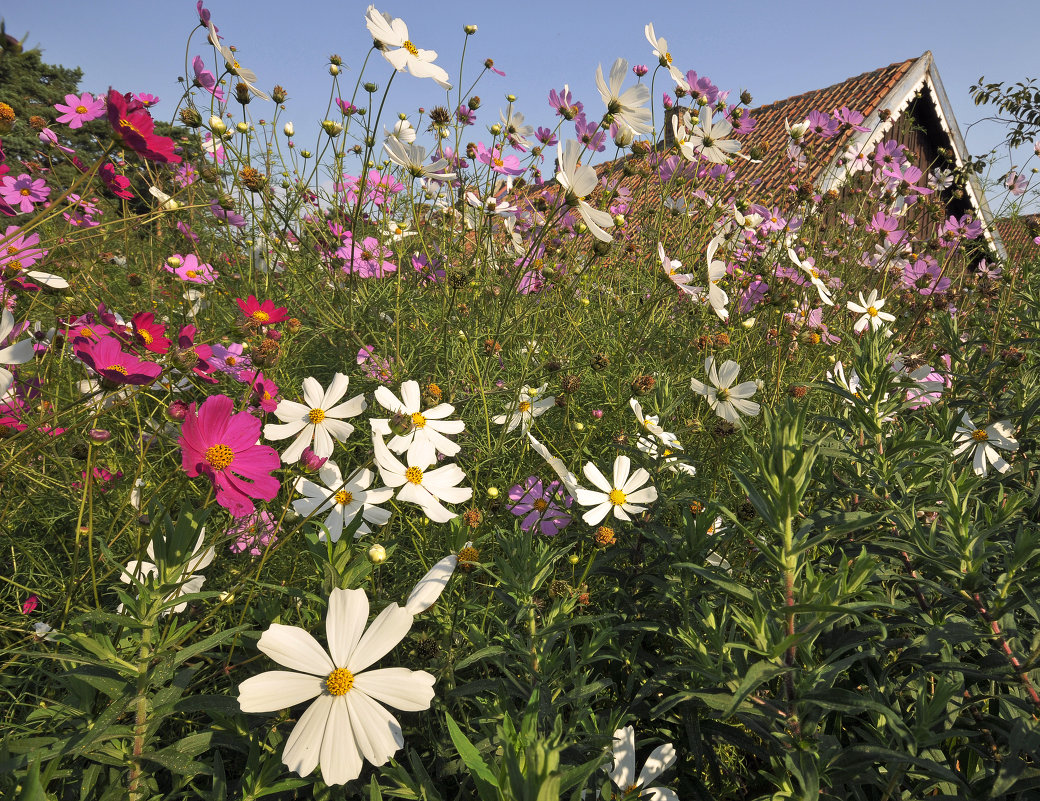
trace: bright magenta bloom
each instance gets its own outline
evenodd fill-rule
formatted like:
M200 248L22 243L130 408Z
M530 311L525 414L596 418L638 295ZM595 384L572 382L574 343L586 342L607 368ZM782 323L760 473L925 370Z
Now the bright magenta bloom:
M236 299L237 304L248 321L260 325L271 325L285 320L288 316L286 307L276 307L271 300L264 300L261 304L254 295L250 295L246 300Z
M233 413L234 401L226 395L216 395L206 399L199 408L193 402L183 423L179 443L182 448L182 467L191 478L203 474L210 478L216 491L216 501L238 518L254 514L255 506L251 499L273 500L280 490L280 482L269 473L280 466L280 457L273 447L256 444L260 436L261 421L246 412Z
M145 159L158 162L181 163L181 157L174 152L174 143L172 139L154 134L154 121L142 102L129 96L125 96L110 88L108 96L107 111L110 124L117 137L129 148Z
M220 276L210 264L200 262L195 254L188 254L184 256L179 254L173 254L164 265L166 271L173 273L180 279L187 282L201 284L211 284ZM175 267L171 266L170 259L176 259L180 263Z
M45 201L51 191L44 179L34 179L28 174L21 174L16 178L12 176L5 176L0 179L0 199L22 213L32 212L34 204Z
M104 336L96 342L86 339L80 339L75 342L75 354L104 379L116 385L128 384L135 385L152 384L162 371L161 365L140 360L135 355L124 352L118 339L113 336Z
M132 319L133 335L134 342L149 351L159 354L164 354L169 350L171 343L170 339L165 336L165 325L155 322L154 314L150 312L143 312L134 315Z
M55 103L54 108L62 114L55 119L59 123L67 123L71 129L81 128L83 124L103 116L105 112L105 102L103 98L94 98L91 93L85 91L80 98L71 93L65 96L65 105Z

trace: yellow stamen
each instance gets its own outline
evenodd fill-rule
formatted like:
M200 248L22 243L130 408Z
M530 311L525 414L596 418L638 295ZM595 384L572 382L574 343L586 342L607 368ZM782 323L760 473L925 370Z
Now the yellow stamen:
M411 415L412 422L415 427L420 429L425 427L427 422L426 418L420 413L416 412Z
M615 506L620 506L626 503L627 497L623 491L615 488L611 490L608 496L608 500Z
M423 478L423 472L419 467L408 467L405 473L406 480L415 485L421 485Z
M418 50L413 44L410 40L406 40L401 46L408 51L412 56L417 57L418 55Z
M341 490L334 495L334 499L338 505L347 505L353 502L353 494L346 490Z
M325 410L318 408L312 408L308 414L308 419L311 424L317 425L323 422L325 418Z
M212 446L205 451L204 456L205 460L216 470L223 470L230 466L234 460L234 452L229 446L222 444L218 444Z
M972 439L977 442L986 442L990 439L987 433L984 429L977 429L971 433Z
M351 690L354 684L354 676L350 671L343 668L337 668L329 674L325 681L326 691L331 695L336 696L340 696L344 695Z

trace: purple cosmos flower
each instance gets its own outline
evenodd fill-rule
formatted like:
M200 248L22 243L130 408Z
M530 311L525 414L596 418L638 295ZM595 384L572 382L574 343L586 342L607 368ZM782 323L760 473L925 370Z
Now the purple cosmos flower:
M920 295L925 296L944 293L951 285L951 279L941 275L942 271L934 257L928 254L913 255L907 262L901 277L902 284L910 289L916 290Z
M668 109L673 108L674 102L671 96L667 92L662 94L662 101L664 109Z
M696 101L703 97L707 101L707 105L714 105L719 97L719 89L706 76L702 77L698 77L696 71L691 70L686 73L686 80L690 87L689 94Z
M828 139L832 138L839 132L841 124L838 120L833 118L828 114L814 110L809 112L808 116L809 130L821 138Z
M740 296L738 300L738 307L741 314L746 314L765 299L769 288L765 282L756 278L752 280L749 285Z
M29 174L22 174L15 178L8 175L0 179L0 198L5 202L22 213L28 213L32 211L35 204L46 200L51 191L43 178L33 180Z
M465 126L469 126L475 124L476 118L475 112L469 108L468 104L460 104L455 115L458 122Z
M91 121L105 115L105 98L95 98L90 92L85 92L79 97L73 94L65 95L65 105L55 104L54 108L62 114L55 119L59 123L67 123L71 129L81 128L85 122Z
M374 354L374 346L364 346L358 352L356 362L361 366L366 376L387 386L393 382L393 374L389 360Z
M350 103L345 101L338 97L336 99L336 103L343 115L348 116L352 115L357 111L357 107Z
M223 102L224 98L224 91L217 82L214 74L205 68L205 63L200 56L196 56L193 60L193 69L195 74L194 83L197 86L211 93L217 101Z
M568 120L573 120L581 114L583 110L583 104L579 101L574 101L569 86L566 85L562 91L550 90L549 97L549 104L556 112L558 116L561 116Z
M251 358L243 354L243 343L233 343L227 346L217 344L211 345L211 354L207 360L212 365L219 371L238 379L244 369L251 368Z
M642 64L637 64L632 69L634 74L639 78L645 76L649 71L647 66Z
M149 108L159 103L161 99L156 96L146 93L139 93L135 95L136 100L140 102L145 108Z
M848 126L853 130L861 132L868 132L871 130L862 124L865 118L863 114L856 110L852 110L845 106L833 111L833 116L841 123Z
M216 219L224 221L233 226L239 228L245 227L246 221L243 216L231 210L226 210L221 207L215 198L210 205L211 212Z
M894 140L887 140L878 144L874 156L874 161L876 165L883 168L891 164L901 162L904 158L905 147Z
M173 273L182 281L199 284L211 284L220 276L210 264L200 262L195 254L188 254L184 256L175 253L163 265L166 271Z
M531 475L523 485L515 485L509 491L509 509L515 516L523 518L520 523L521 529L526 532L532 532L537 525L544 536L554 536L571 523L572 517L566 510L572 505L573 500L563 489L562 483L556 479L545 487L541 478Z
M439 261L435 260L431 263L424 254L417 252L411 256L411 262L413 267L420 275L420 283L435 283L445 278L446 272L440 265Z
M344 239L344 246L336 250L336 256L344 260L343 271L348 274L354 273L363 278L380 278L397 271L397 266L385 259L394 255L393 251L383 245L373 237L366 237L358 244L354 243L353 238L348 234Z
M230 552L239 554L247 551L253 557L260 556L262 551L277 540L276 533L280 529L277 521L267 510L263 510L240 519L236 525L226 531L229 536L235 537L235 541L230 546Z
M552 130L544 127L539 127L536 131L536 139L545 146L552 146L557 144L558 140Z
M195 234L190 226L182 221L178 221L176 225L178 231L192 242L198 242L199 238L197 234Z
M577 139L590 150L600 152L605 151L606 132L601 130L598 122L594 121L588 121L583 113L574 120Z
M517 156L512 154L503 155L501 145L497 145L489 151L483 143L476 143L476 160L491 167L497 173L509 176L520 176L524 171Z
M1029 183L1029 179L1025 176L1012 169L1007 175L1004 183L1005 187L1009 189L1012 195L1016 196L1020 196L1025 193Z

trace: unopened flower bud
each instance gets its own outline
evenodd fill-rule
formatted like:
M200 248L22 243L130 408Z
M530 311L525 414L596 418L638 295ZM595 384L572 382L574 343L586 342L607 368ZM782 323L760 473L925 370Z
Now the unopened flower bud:
M299 462L300 465L303 470L310 473L317 472L327 461L329 457L318 457L311 447L306 447L302 453Z
M291 137L295 134L294 126L292 122L287 122L283 127L283 132L286 137Z
M502 125L495 123L497 124L492 125L489 130L492 135L497 136L502 133Z
M195 108L187 107L180 111L180 119L185 125L191 128L199 128L202 124L202 118L198 111Z
M104 429L90 429L87 435L91 442L98 444L103 444L108 442L112 437L111 431Z
M389 422L389 426L392 432L398 436L404 436L413 431L415 426L411 415L401 412L397 412L392 415Z
M274 102L278 104L284 103L287 99L287 91L281 85L276 85L272 90L271 95Z
M506 100L510 103L515 103L517 99L516 95L510 93L506 95Z
M226 132L227 128L222 119L216 115L212 115L209 120L209 127L215 134L221 135Z
M338 122L330 120L324 120L321 124L321 126L326 133L331 137L339 135L343 130L342 124Z
M380 564L386 561L387 556L385 548L379 544L374 544L368 551L368 559L374 564Z
M311 151L310 151L306 149L302 149L300 152L301 157L305 159L309 159L312 155Z
M372 94L378 91L378 85L373 82L365 82L362 87L367 93Z
M475 34L479 28L475 25L464 25L464 32L467 36Z
M467 105L470 110L475 111L479 109L481 104L481 97L474 95L467 100Z
M331 76L338 76L340 72L340 66L333 64L329 64L328 71Z
M169 419L174 422L182 422L187 417L189 410L189 406L187 402L178 399L171 402L167 408L166 414Z
M249 129L249 124L243 121L236 124L236 130L241 134L248 133Z
M182 259L176 255L172 255L167 260L167 264L175 269L182 265Z
M487 488L486 493L489 498L494 499L499 497L500 492L497 487L492 486Z
M570 554L567 558L569 563L572 565L577 565L580 560L579 556L576 554Z

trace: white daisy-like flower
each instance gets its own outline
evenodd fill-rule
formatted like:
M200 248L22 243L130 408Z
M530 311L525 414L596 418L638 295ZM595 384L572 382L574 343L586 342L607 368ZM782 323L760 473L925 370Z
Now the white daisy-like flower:
M377 11L374 5L369 5L366 12L366 26L375 41L381 45L380 49L384 57L399 71L406 70L416 77L433 79L443 88L447 90L452 87L448 74L443 68L432 63L437 57L436 51L417 48L409 38L408 28L403 20Z
M34 357L33 339L27 338L0 350L0 365L23 365ZM15 326L14 317L11 311L4 309L0 318L0 342L4 341L11 336ZM12 385L14 380L14 374L4 367L0 366L0 396L4 395Z
M822 280L819 272L814 265L800 259L793 247L789 244L787 248L787 252L791 261L810 278L811 282L818 292L820 299L824 304L833 306L834 302L830 295L830 291L826 285Z
M826 374L827 382L835 385L845 390L850 394L858 398L862 397L860 393L861 383L860 378L854 368L850 369L848 373L846 373L843 363L839 361L834 364L833 371L828 370Z
M690 127L689 123L691 119L688 113L673 116L673 130L676 142L683 156L689 161L693 161L699 156L708 161L715 163L725 163L732 157L739 154L741 144L738 140L725 138L732 132L733 125L722 116L716 123L712 122L712 108L707 106L699 110L697 124Z
M669 51L667 42L664 37L657 37L655 31L653 23L648 23L644 30L647 40L651 45L653 54L658 60L660 65L668 69L671 79L688 91L689 86L683 74L673 63L672 55Z
M319 470L318 476L324 487L302 477L296 479L295 490L306 497L293 501L293 508L299 515L310 516L329 510L329 514L324 523L332 542L338 542L346 525L353 521L358 512L362 512L362 520L354 535L357 539L371 532L371 526L384 526L390 518L391 513L377 505L387 502L393 495L393 489L389 487L370 489L375 475L373 471L361 468L344 481L340 468L335 462L328 461Z
M705 360L705 370L710 384L706 384L695 378L691 378L691 389L707 398L709 405L719 416L736 426L741 426L741 415L755 416L759 413L760 405L748 399L757 391L757 382L753 380L732 386L740 372L740 365L732 360L727 360L720 368L716 368L714 357L709 355Z
M395 603L386 607L365 630L370 605L364 590L332 589L326 622L327 652L312 635L298 627L273 623L258 641L258 649L288 670L268 671L245 680L239 686L239 706L244 713L261 713L278 711L314 699L294 727L285 744L281 760L291 770L302 776L310 774L320 763L325 784L343 784L359 777L365 760L375 766L382 765L405 744L399 722L382 704L407 712L427 710L433 700L435 677L427 672L398 667L365 670L393 649L412 628L413 614Z
M678 438L674 433L666 432L660 424L660 419L658 415L650 415L645 413L639 401L635 398L630 398L630 406L642 430L655 437L667 446L681 449Z
M423 146L392 139L388 139L384 141L383 147L390 161L403 169L413 178L426 178L438 181L452 180L457 174L443 171L450 165L446 159L438 159L430 164L426 164L427 149Z
M533 126L525 123L525 118L523 114L514 110L510 107L508 115L500 110L500 118L502 127L511 144L522 151L526 151L532 145L528 138L536 134Z
M666 278L679 289L687 295L693 295L693 289L690 285L694 278L693 273L683 273L679 272L683 266L681 261L668 257L663 247L663 244L659 242L658 247L658 253Z
M200 592L206 577L199 572L211 564L215 555L214 546L204 546L205 527L201 527L197 541L192 549L192 554L184 564L181 573L182 582L175 591L166 596L164 603L186 595ZM130 560L120 575L120 581L129 585L132 579L141 583L150 577L159 577L159 567L152 561ZM155 560L154 543L150 540L146 552L149 559ZM172 613L179 613L187 607L187 602L182 602L172 607ZM120 603L116 610L121 613L124 607Z
M577 487L574 496L579 505L593 507L583 514L583 520L590 526L596 526L611 512L615 518L628 521L631 514L643 511L646 507L642 505L655 501L659 495L653 485L645 486L651 477L643 467L631 472L631 460L626 455L619 455L614 462L611 481L607 479L593 462L586 463L583 473L598 490Z
M644 435L639 435L636 440L636 447L655 461L661 461L664 467L673 473L677 474L681 473L693 477L697 472L695 466L683 460L674 452L683 450L681 443L676 439L670 447L652 436Z
M451 554L437 562L420 580L413 589L405 605L404 609L415 617L433 605L440 596L454 572L458 563L457 555Z
M557 475L566 490L571 496L575 495L579 485L577 477L568 469L564 461L550 452L547 447L538 441L529 431L528 438L533 449L541 456Z
M417 381L409 380L401 384L401 399L397 398L386 386L379 386L375 391L375 399L384 408L393 414L402 416L407 430L402 434L397 434L392 428L393 421L389 419L374 419L370 420L373 433L386 437L393 437L387 444L389 449L398 454L414 451L415 464L429 465L435 462L437 453L450 457L460 452L460 446L445 436L459 434L465 429L464 421L444 419L455 412L454 405L442 403L430 409L422 410L421 392Z
M555 180L565 189L567 204L575 207L595 238L608 243L613 239L604 229L614 227L614 219L608 212L592 208L584 199L591 194L598 184L598 178L594 168L588 165L577 165L583 146L575 140L568 140L557 145L558 153L558 169Z
M869 325L872 331L876 331L882 328L886 322L894 322L895 316L879 310L884 306L885 299L879 298L877 290L873 289L866 299L861 291L858 295L860 303L856 304L852 301L847 301L847 307L852 313L862 315L854 326L854 331L861 334Z
M238 78L238 82L244 83L249 91L263 100L271 101L271 97L260 89L256 87L257 77L254 71L242 67L238 61L234 52L228 47L221 44L214 24L210 21L209 30L209 40L214 47L218 49L225 61L228 71Z
M387 138L392 138L405 143L413 143L417 137L417 133L411 123L406 119L402 120L398 120L394 125L392 130L387 130L384 125L384 133Z
M629 726L614 731L612 753L614 766L606 772L619 792L619 797L626 797L636 792L639 798L646 797L654 801L679 801L676 793L672 789L650 786L657 778L674 764L676 757L674 746L670 743L659 746L650 754L637 777L636 773L635 752L635 737L633 727Z
M376 462L384 482L391 488L400 488L396 497L401 501L418 505L429 519L440 524L458 516L443 506L442 502L457 504L469 500L473 494L472 488L456 486L466 478L464 472L455 464L444 465L429 471L430 462L419 462L411 449L406 455L407 466L393 456L380 435L373 435L373 443Z
M506 432L511 432L519 426L524 433L529 432L534 418L540 416L555 405L555 396L542 396L548 386L544 383L536 389L525 384L520 391L516 400L511 402L507 407L506 414L494 416L491 421L498 425L507 425Z
M727 320L729 316L727 305L729 301L728 295L717 283L727 275L727 263L723 260L719 260L714 258L719 247L723 241L721 237L716 236L709 242L706 254L708 265L708 299L712 308L720 319Z
M264 437L270 440L280 440L298 434L297 438L282 455L282 461L288 464L297 462L305 448L312 445L314 453L320 458L332 457L334 449L333 438L343 443L354 430L354 426L343 419L357 416L368 407L364 397L360 394L343 403L339 403L349 388L349 377L340 373L336 373L328 389L323 392L320 383L313 377L304 378L303 385L305 404L282 399L275 410L275 414L282 424L269 423L264 426Z
M1009 420L1000 421L983 428L977 428L968 415L964 413L960 424L957 428L953 439L955 446L954 455L958 456L972 449L973 471L977 475L986 477L990 463L1000 474L1006 472L1010 467L1009 463L998 453L997 448L1010 452L1016 451L1020 444L1012 437L1012 428Z
M651 130L651 113L647 105L650 100L649 88L640 82L621 93L621 88L628 71L628 60L619 57L611 67L608 84L603 75L602 65L597 66L596 77L597 87L608 113L618 122L626 125L636 133L645 134Z

